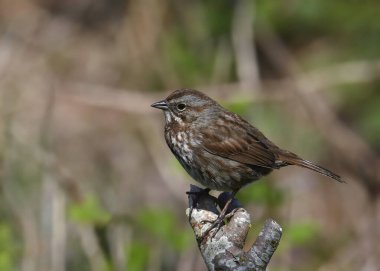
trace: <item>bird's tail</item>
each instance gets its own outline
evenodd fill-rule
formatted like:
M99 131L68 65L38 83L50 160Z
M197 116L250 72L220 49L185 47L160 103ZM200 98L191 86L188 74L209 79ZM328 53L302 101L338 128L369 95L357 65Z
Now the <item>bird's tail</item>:
M339 182L344 183L345 181L341 179L341 177L340 176L325 168L321 166L317 165L310 161L302 159L302 158L293 153L289 152L284 152L279 155L279 160L283 162L287 165L295 165L309 169L317 172L321 174L329 177Z

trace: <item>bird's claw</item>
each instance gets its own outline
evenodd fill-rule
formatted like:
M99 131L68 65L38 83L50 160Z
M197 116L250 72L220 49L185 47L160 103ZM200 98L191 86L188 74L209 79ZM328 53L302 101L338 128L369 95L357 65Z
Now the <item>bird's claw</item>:
M207 239L205 238L210 238L210 239L214 238L218 231L220 230L224 223L224 219L226 218L226 215L220 216L220 215L213 221L203 221L205 222L212 223L210 227L204 232L200 238L200 242L202 243ZM214 230L210 236L209 235L212 230Z
M203 222L209 223L213 223L212 224L202 235L200 239L202 244L206 239L206 237L209 237L210 239L214 238L218 231L220 230L224 223L226 219L228 220L233 217L238 208L236 208L227 214L220 215L213 221L208 220ZM212 230L214 230L210 236L208 236L209 234Z

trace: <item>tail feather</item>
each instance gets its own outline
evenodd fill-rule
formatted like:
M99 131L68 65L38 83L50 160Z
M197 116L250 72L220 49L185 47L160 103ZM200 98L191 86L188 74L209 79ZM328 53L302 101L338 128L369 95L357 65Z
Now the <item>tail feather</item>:
M317 172L321 174L329 177L339 182L344 183L346 182L340 178L340 176L325 168L321 166L317 165L310 161L306 160L305 160L294 154L289 152L290 153L285 153L280 156L280 160L284 162L288 165L295 165L309 169Z

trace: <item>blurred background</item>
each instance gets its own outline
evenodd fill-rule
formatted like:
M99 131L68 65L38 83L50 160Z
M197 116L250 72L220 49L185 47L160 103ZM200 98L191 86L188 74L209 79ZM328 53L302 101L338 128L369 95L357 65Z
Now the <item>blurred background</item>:
M380 264L380 35L379 2L375 0L357 1L303 0L234 0L187 1L183 0L0 0L0 271L127 270L206 270L185 214L190 179L169 151L163 137L164 118L161 112L150 108L150 104L165 97L176 88L189 87L201 90L251 122L281 147L291 150L342 175L348 184L341 184L307 170L291 167L278 171L241 191L237 196L251 214L253 225L247 243L251 245L266 218L273 218L283 226L284 236L267 270L317 270L321 271L350 270L377 271Z

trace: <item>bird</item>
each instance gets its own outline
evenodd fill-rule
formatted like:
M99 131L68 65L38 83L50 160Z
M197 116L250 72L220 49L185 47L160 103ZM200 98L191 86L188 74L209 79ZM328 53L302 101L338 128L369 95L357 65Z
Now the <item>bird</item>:
M198 182L207 188L212 190L232 192L232 198L243 187L259 179L273 171L288 166L293 165L309 169L331 178L339 182L344 182L340 176L327 169L301 157L294 153L279 147L271 141L255 127L238 115L227 110L214 100L200 91L185 88L176 90L170 94L167 98L154 103L150 106L163 110L165 118L164 136L167 144L171 151L189 175Z

